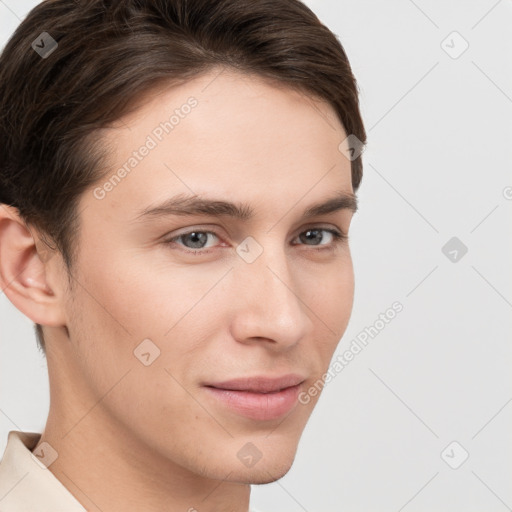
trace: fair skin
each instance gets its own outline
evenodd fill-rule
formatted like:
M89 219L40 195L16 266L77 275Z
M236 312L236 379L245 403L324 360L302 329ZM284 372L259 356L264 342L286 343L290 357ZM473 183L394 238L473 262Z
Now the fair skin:
M90 512L155 511L248 512L251 484L268 483L283 477L292 465L299 439L318 399L317 394L306 404L296 402L291 410L276 419L253 419L233 410L210 393L203 384L247 376L278 376L293 373L303 376L302 392L322 377L347 326L352 309L354 288L353 269L348 241L336 241L326 228L348 233L353 211L347 207L303 219L304 210L337 194L353 194L349 161L337 148L347 135L330 105L284 87L278 87L258 77L216 70L178 86L167 88L102 135L112 148L110 177L172 111L194 96L199 104L101 201L89 190L81 196L79 253L70 290L61 254L47 258L33 229L28 229L12 207L0 207L0 283L10 301L32 321L44 325L52 405L40 443L49 442L59 456L48 468ZM248 204L255 214L249 219L207 215L150 217L134 220L139 211L163 201L178 193ZM146 367L133 353L134 349L147 338L161 351L159 357ZM250 235L264 251L250 264L235 249ZM263 456L251 468L241 462L238 452L250 441ZM191 235L169 243L171 238L189 231L202 232L204 249Z

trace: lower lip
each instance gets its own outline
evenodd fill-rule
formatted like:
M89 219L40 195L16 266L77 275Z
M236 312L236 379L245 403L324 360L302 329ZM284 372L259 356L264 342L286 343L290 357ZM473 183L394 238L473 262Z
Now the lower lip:
M278 392L268 393L259 393L247 391L242 391L228 390L210 387L204 387L208 392L229 408L242 415L252 419L261 421L277 419L288 413L297 403L299 391L301 384L284 389Z

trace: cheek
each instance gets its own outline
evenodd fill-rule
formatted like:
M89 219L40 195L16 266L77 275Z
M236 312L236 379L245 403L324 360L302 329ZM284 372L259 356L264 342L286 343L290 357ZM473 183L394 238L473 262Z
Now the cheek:
M351 314L354 295L354 276L352 263L350 258L344 258L335 264L311 272L301 283L301 296L311 311L327 324L325 328L329 327L331 332L333 331L341 335L345 328Z
M86 382L93 395L92 403L100 403L101 409L124 425L128 425L132 433L150 438L154 437L161 438L172 444L173 440L166 438L170 429L176 431L183 420L192 425L195 417L201 415L201 409L195 406L182 386L187 386L186 377L193 365L193 354L189 354L190 345L182 342L186 326L187 316L167 336L163 336L190 307L185 307L188 301L169 293L170 282L174 286L175 280L152 282L151 278L132 269L125 271L117 265L115 272L105 265L96 271L82 276L76 292L72 315L71 334L80 338L75 344L79 352L77 360Z
M149 264L141 258L134 257L124 260L109 261L108 257L103 265L91 262L88 273L80 278L83 287L78 286L78 296L73 316L83 340L80 344L81 359L99 390L108 388L116 375L120 375L134 364L137 369L142 366L141 357L153 362L150 368L159 367L164 381L173 381L165 372L165 367L173 372L181 382L186 369L194 366L194 361L205 340L214 333L218 322L219 290L208 291L224 276L225 270L221 269L199 272L197 267L182 268ZM155 389L161 387L162 383L155 383ZM147 375L150 380L152 374L148 370Z
M205 295L216 279L215 274L205 280L205 274L189 269L169 265L164 268L153 264L150 258L135 257L127 256L125 260L119 259L108 261L103 264L96 262L97 266L90 265L91 270L86 277L87 289L93 297L85 298L90 309L89 316L98 318L101 328L114 328L133 343L140 339L155 337L163 338L180 319L184 319L188 311Z
M354 296L354 279L353 268L350 260L346 261L337 266L327 269L325 273L317 276L314 292L304 293L304 301L310 310L316 326L315 345L324 366L328 364L336 348L345 332L351 316Z

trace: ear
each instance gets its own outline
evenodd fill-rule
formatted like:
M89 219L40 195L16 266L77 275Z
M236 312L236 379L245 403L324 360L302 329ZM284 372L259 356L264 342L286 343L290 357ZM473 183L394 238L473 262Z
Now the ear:
M14 306L35 323L47 326L61 326L66 324L62 303L64 291L58 279L57 266L59 258L51 258L51 253L41 241L35 239L25 223L20 217L17 208L0 203L0 287Z

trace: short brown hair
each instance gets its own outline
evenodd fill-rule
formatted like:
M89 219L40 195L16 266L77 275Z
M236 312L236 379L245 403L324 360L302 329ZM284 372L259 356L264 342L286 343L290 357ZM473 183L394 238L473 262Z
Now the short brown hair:
M355 135L364 145L366 135L359 109L358 88L345 52L337 37L300 0L47 0L35 7L10 38L0 57L0 202L16 207L25 222L37 228L46 244L61 253L69 273L76 258L79 215L76 207L82 193L103 176L102 164L106 155L98 131L134 109L135 101L163 83L183 83L218 66L229 67L275 80L297 90L326 100L335 110L347 134ZM33 45L45 36L43 31L57 42L57 48L43 58ZM351 161L352 185L356 192L362 177L361 156ZM38 346L45 352L42 327L35 323Z

